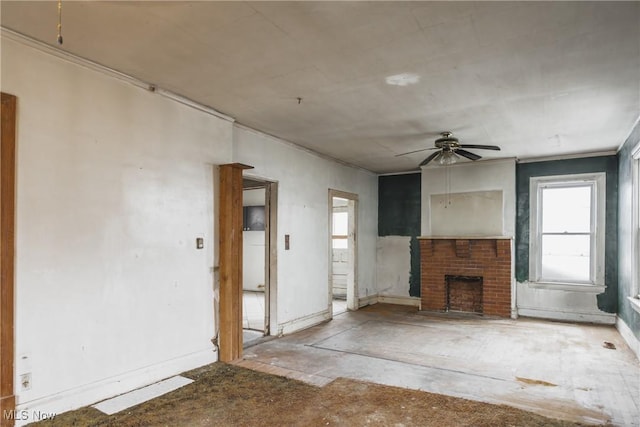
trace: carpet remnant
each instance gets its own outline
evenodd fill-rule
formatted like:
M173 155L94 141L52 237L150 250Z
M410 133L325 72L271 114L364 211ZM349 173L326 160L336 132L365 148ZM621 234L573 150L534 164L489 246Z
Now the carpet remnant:
M40 424L44 426L112 426L124 427L143 426L356 426L479 426L522 426L526 427L541 426L571 427L583 424L547 418L533 413L503 405L490 404L431 393L340 378L322 387L313 386L302 382L218 362L181 374L194 382L176 390L112 415L106 415L91 406L59 415Z

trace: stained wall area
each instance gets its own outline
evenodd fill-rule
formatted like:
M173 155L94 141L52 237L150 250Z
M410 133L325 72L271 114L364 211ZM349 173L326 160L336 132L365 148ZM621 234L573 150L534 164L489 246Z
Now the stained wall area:
M235 125L232 119L167 98L159 92L147 90L143 84L42 47L2 33L2 90L18 98L16 262L16 357L15 384L21 385L20 377L29 375L32 383L16 390L18 410L58 413L108 398L217 360L215 311L217 290L217 224L218 165L236 162L252 164L254 175L278 183L278 281L274 290L278 315L272 318L273 334L293 332L328 318L329 188L358 194L358 295L377 295L375 268L377 229L377 175L327 159L275 138ZM291 250L284 251L283 234L291 235ZM196 249L196 238L204 239L204 249Z
M637 264L637 254L634 250L634 243L633 220L632 214L633 210L632 203L634 199L633 194L633 152L640 147L640 121L618 153L618 188L619 192L618 207L618 283L619 287L617 296L618 316L632 332L636 339L640 341L640 315L629 300L638 288L634 286L634 281L640 281L640 268ZM636 351L640 358L640 346ZM636 246L636 250L640 250L640 247Z
M18 96L17 179L15 343L16 355L15 379L18 409L60 412L109 397L218 359L211 340L215 334L213 303L215 278L214 191L216 165L231 162L231 123L130 84L3 36L2 41L2 90ZM27 388L21 385L20 377L28 374L32 380ZM195 249L198 237L205 239L205 249Z
M289 333L318 323L330 317L329 282L330 243L329 236L329 188L354 194L358 196L357 228L356 232L357 248L356 295L361 299L378 293L375 270L378 199L377 176L371 172L335 162L282 140L235 124L233 130L233 161L254 166L244 175L278 183L277 225L279 238L277 244L277 286L271 292L276 294L277 319L271 319L272 334ZM290 248L285 250L284 235L289 235Z
M617 214L618 196L618 164L616 155L525 163L519 163L516 168L517 194L516 245L516 279L518 283L517 296L517 305L521 314L526 310L527 315L534 315L565 320L576 320L614 323L618 304L618 218ZM588 173L606 172L605 267L605 291L598 294L582 291L572 291L565 289L551 289L535 288L528 283L529 276L530 178L535 177Z
M420 234L421 190L421 173L380 176L378 180L378 197L379 201L378 210L378 255L377 266L378 284L381 296L420 297L420 252L417 238Z

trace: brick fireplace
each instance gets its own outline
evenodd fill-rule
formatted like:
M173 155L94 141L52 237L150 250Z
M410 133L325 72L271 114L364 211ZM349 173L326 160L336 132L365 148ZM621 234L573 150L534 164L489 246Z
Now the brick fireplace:
M421 273L421 310L442 311L460 311L480 313L493 316L510 317L511 313L511 239L504 237L472 237L468 238L446 237L419 237L420 243Z

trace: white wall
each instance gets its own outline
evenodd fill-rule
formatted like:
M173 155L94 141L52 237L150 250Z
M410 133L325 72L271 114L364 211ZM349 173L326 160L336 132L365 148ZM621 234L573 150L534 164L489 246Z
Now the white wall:
M378 238L376 271L379 290L379 295L386 297L393 297L399 300L402 299L409 301L409 287L411 268L411 256L410 247L411 237L407 236L382 236Z
M252 170L246 171L245 175L257 177L278 182L277 267L277 324L272 327L272 334L282 331L286 333L327 318L329 301L329 230L329 204L328 189L334 189L354 193L359 196L357 237L358 243L357 287L360 298L377 293L375 271L377 228L377 176L372 173L340 164L323 158L275 138L238 126L234 126L234 161L254 166ZM284 234L290 234L290 250L284 250Z
M421 228L423 236L433 236L431 195L451 194L454 201L457 193L485 192L497 190L502 191L503 200L502 207L502 236L515 236L516 199L515 184L515 159L497 160L462 163L446 167L438 166L422 167L422 195L421 199L422 207ZM492 221L486 234L483 222L483 211L466 212L467 221L462 232L454 235L459 236L495 234L495 225ZM448 230L454 230L458 220L455 215L451 217L451 224L443 225L442 228ZM433 210L442 211L437 206Z
M214 335L213 291L214 229L214 165L231 161L231 123L102 74L35 49L2 36L2 91L18 96L17 167L16 322L16 381L18 408L60 412L101 399L217 359L210 340ZM21 391L20 374L32 373L31 389ZM195 237L204 237L205 250L195 250Z

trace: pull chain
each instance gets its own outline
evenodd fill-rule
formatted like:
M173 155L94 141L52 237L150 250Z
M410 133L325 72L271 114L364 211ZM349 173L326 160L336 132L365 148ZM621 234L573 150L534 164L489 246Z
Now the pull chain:
M446 209L451 203L451 165L446 165L444 170L445 178L444 180L445 184L445 192L446 196L444 201L445 205L444 208Z
M57 43L60 45L64 44L63 43L62 30L62 0L58 0L58 23L57 28L58 32L57 37Z

